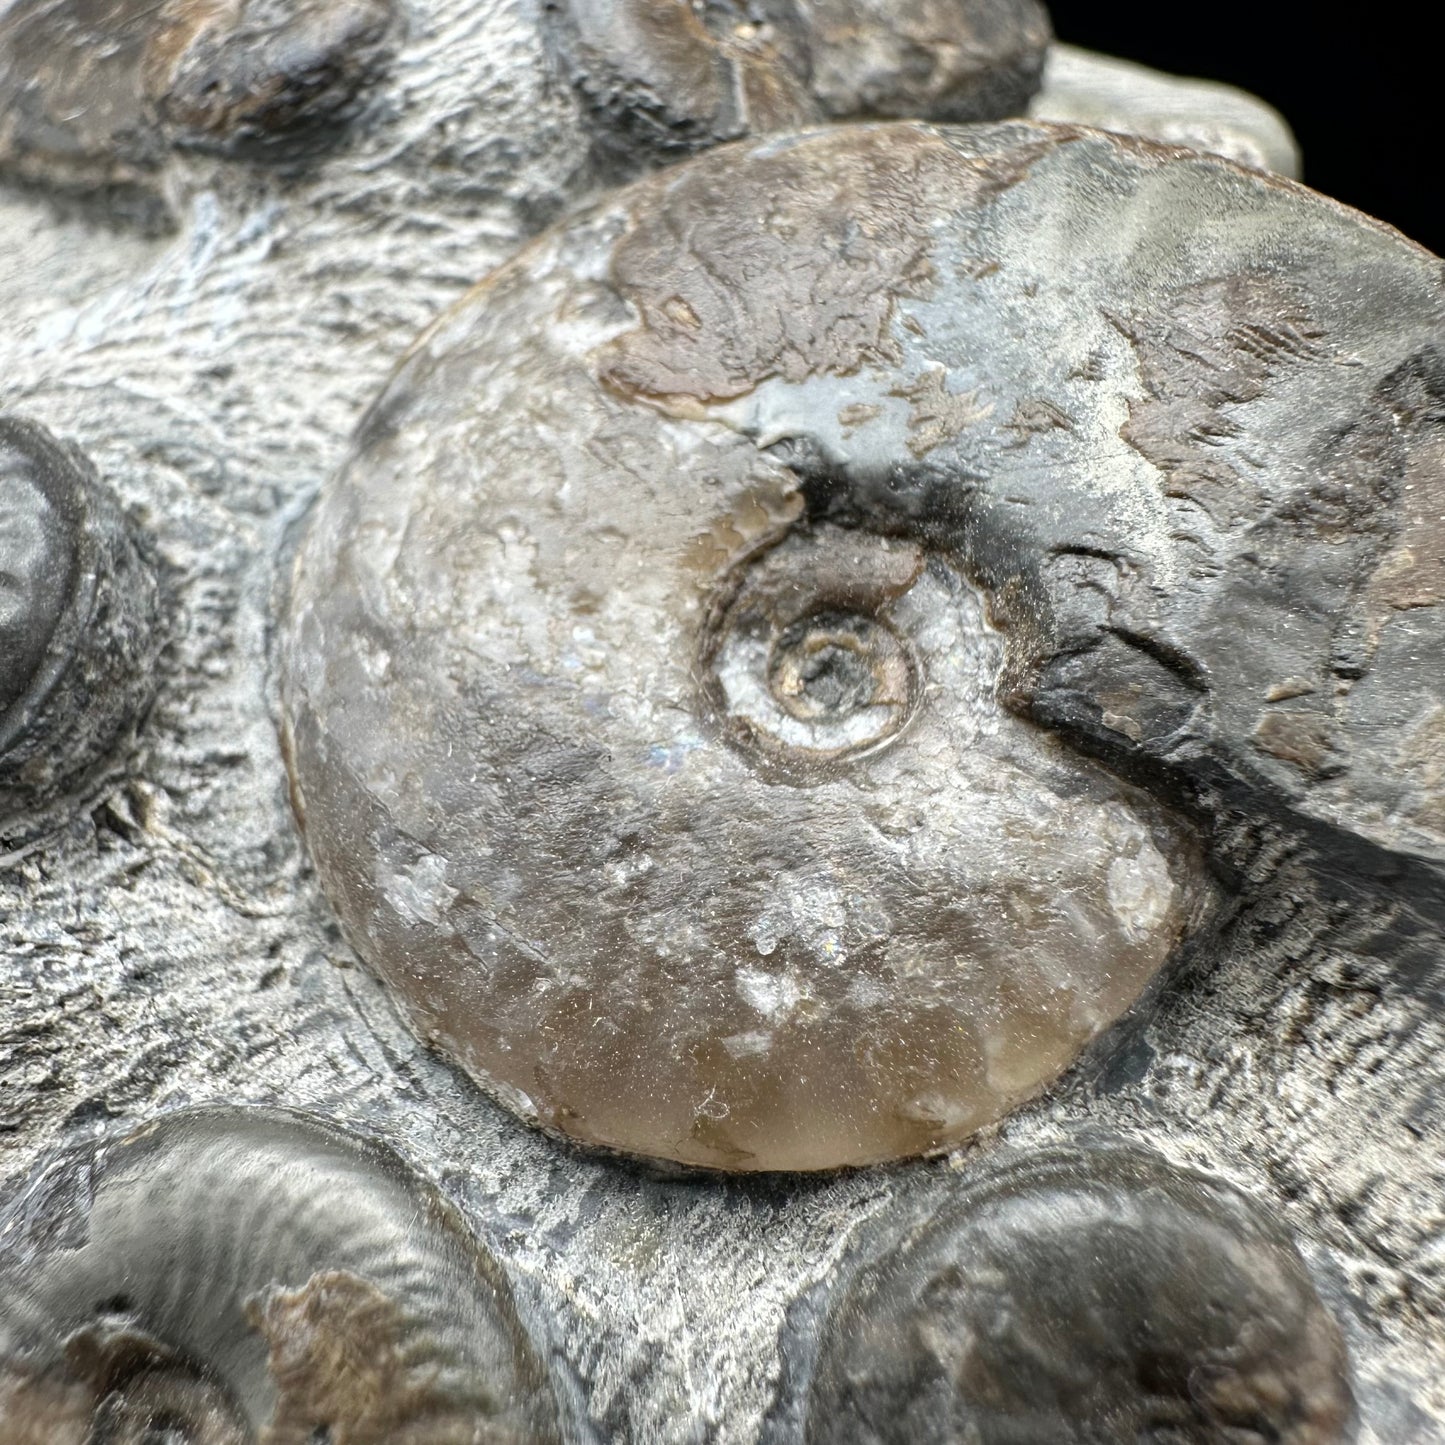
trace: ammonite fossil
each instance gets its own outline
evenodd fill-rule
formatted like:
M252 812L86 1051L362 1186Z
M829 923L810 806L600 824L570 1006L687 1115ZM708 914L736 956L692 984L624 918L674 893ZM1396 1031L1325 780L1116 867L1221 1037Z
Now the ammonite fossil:
M1016 715L1028 712L1176 791L1225 786L1371 833L1366 807L1403 786L1398 768L1345 775L1307 742L1356 727L1330 639L1365 615L1371 647L1387 652L1399 625L1371 581L1420 496L1394 479L1433 455L1427 389L1442 315L1438 263L1370 222L1285 183L1208 158L1022 123L994 129L848 128L718 152L640 186L532 247L423 338L374 408L299 557L284 665L294 795L324 882L352 938L431 1038L522 1115L592 1143L719 1168L805 1168L865 1162L947 1146L1033 1093L1134 1000L1184 934L1204 887L1188 836L1151 801L1065 751ZM1340 536L1331 519L1359 503L1341 475L1382 446L1394 460L1371 475L1376 528ZM1192 570L1207 538L1213 565L1241 569L1236 592L1199 594Z
M555 1403L499 1269L454 1219L444 1203L389 1150L299 1114L275 1110L207 1107L173 1114L128 1135L63 1155L9 1211L0 1313L0 1437L9 1445L84 1445L178 1439L202 1445L542 1445L558 1439Z
M382 66L396 16L391 0L87 0L57 5L48 0L17 0L0 13L0 170L35 183L104 197L110 209L153 229L170 224L170 199L160 170L169 146L179 144L281 156L317 139L330 139Z
M50 807L90 786L124 750L154 688L153 666L160 643L158 590L154 569L116 499L84 457L32 422L0 415L0 856L44 829Z
M915 118L957 122L996 119L1021 113L1038 86L1050 35L1048 16L1039 0L703 0L547 0L560 66L589 102L598 119L597 147L617 159L635 161L638 153L673 157L733 139L830 118Z
M1352 1437L1353 1410L1344 1343L1287 1234L1262 1208L1232 1187L1137 1148L1060 1148L995 1165L853 1278L827 1313L807 1406L805 1436L808 1445L1035 1445L1080 1445L1157 1440L1199 1445L1268 1440L1283 1445L1338 1445Z
M354 461L323 502L298 565L286 686L295 789L313 852L354 940L402 997L417 1024L523 1115L592 1143L718 1168L822 1168L943 1148L1030 1095L1131 1004L1177 943L1206 890L1187 830L1138 792L1064 752L999 704L1009 623L976 585L963 540L965 492L927 455L988 408L945 387L942 367L902 365L883 336L898 296L930 290L920 208L974 182L967 154L934 132L879 130L794 142L682 173L548 239L424 342L375 410ZM709 419L704 399L639 400L651 337L620 297L658 269L675 198L713 226L720 301L678 290L661 303L692 338L714 325L709 362L666 373L655 395L749 365L858 377L802 410L864 437L893 395L917 418L914 445L889 451L890 478L758 448L749 425ZM798 196L754 256L742 196L708 192L722 175ZM937 189L907 210L884 176L901 167ZM750 297L748 272L764 287L790 264L799 295ZM803 190L811 177L839 192L830 202Z
M976 766L938 785L902 830L921 850L940 820L984 853L994 837L957 803L982 774L992 792L1043 798L1067 783L1081 808L1114 783L1074 755L1081 743L1160 799L1182 799L1225 872L1229 910L1122 1031L997 1131L1012 1146L1092 1126L1150 1140L1174 1157L1232 1169L1244 1153L1262 1205L1298 1225L1320 1288L1348 1334L1363 1442L1440 1439L1444 1347L1439 879L1416 824L1437 814L1443 735L1430 700L1435 266L1380 228L1236 171L1085 138L963 148L951 174L983 178L976 203L930 204L910 149L881 147L860 185L926 233L922 268L872 310L868 260L895 232L834 185L821 140L751 147L604 204L608 227L546 240L482 306L512 298L483 340L515 409L472 396L475 453L515 447L533 407L559 467L538 472L538 496L601 507L588 477L599 455L654 476L671 535L709 538L683 592L698 619L677 668L694 670L659 770L720 749L779 795L889 766L961 695L940 697L977 660ZM409 0L382 82L358 92L342 144L302 165L269 163L285 144L157 123L168 152L145 184L170 193L176 233L167 240L98 229L91 210L54 204L50 178L0 190L0 374L9 405L79 442L155 538L172 624L160 707L123 784L0 877L0 1194L56 1142L183 1102L244 1098L309 1108L380 1137L402 1140L517 1282L517 1311L542 1335L568 1441L755 1443L802 1340L783 1328L795 1302L840 1298L854 1232L933 1201L997 1156L995 1133L935 1164L812 1179L679 1180L558 1145L498 1110L388 1008L377 980L354 968L288 812L271 665L289 645L278 585L304 507L403 346L604 174L593 97L559 75L542 0ZM544 1047L512 1029L512 1056L550 1087L561 1050L594 1029L599 1062L635 1054L654 1094L694 1063L636 1017L544 1012L590 960L580 910L479 900L432 849L357 877L418 914L406 937L489 917L568 974L543 995ZM800 965L846 944L835 975L860 1008L894 997L852 901L793 891L746 943L732 974L681 951L651 1000L746 991L746 1050L771 1026L750 998L796 1030L807 1023ZM624 423L598 433L592 356L641 326L700 321L678 374L717 374L731 336L762 335L770 293L778 373L739 402L606 394ZM249 1426L233 1394L196 1361L102 1351L73 1381L96 1444L153 1433L160 1403L210 1433ZM543 539L580 577L579 600L666 573L667 533L653 546L634 505L620 567L575 561L592 544L542 524L526 497L490 535L471 525L474 492L458 486L455 552ZM389 613L395 667L412 666L415 726L438 740L402 774L409 801L476 723L471 697L422 714L447 653ZM689 484L668 490L690 456L779 480L784 515L744 506L735 526ZM495 815L525 844L573 785L555 768L518 775ZM640 829L592 894L654 904L662 853ZM718 273L704 304L672 279L767 217L777 243ZM506 726L585 668L492 670ZM796 378L813 338L860 319L879 354ZM412 751L394 734L352 753L382 800L350 819L364 843L392 799L380 768ZM45 1210L44 1188L3 1217L0 1257L85 1212ZM723 1106L684 1088L678 1134L720 1140ZM389 397L408 438L466 402ZM942 620L921 638L913 625L944 592L972 649L955 661ZM994 928L995 914L952 895L933 935ZM840 433L811 443L818 391L852 392ZM1185 825L1150 834L1155 850L1198 887ZM774 840L795 877L828 827L799 835L782 816ZM1016 1060L1047 1056L1058 1035L989 1028ZM1041 871L1021 906L1041 900L1047 938L1070 899ZM914 1048L874 1051L901 1074L945 1035L937 1010ZM479 964L453 1013L488 1019L490 976ZM572 613L523 639L544 660L555 634L607 613ZM1380 646L1353 603L1389 557L1374 607ZM597 879L581 824L555 850ZM608 665L625 679L651 612ZM694 1077L727 1077L731 1054L699 1056ZM386 673L342 682L349 697L389 687ZM804 617L790 577L824 593ZM1041 750L1057 766L1043 780L1021 768Z

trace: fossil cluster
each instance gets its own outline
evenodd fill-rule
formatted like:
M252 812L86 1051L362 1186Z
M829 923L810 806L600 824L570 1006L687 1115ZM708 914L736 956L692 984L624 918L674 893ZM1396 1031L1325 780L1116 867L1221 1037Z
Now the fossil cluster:
M1422 1445L1445 1440L1440 1049L1445 890L1445 272L1406 238L1302 187L1288 129L1253 98L1056 46L1036 0L14 0L0 7L0 248L0 546L0 1445L549 1445L553 1442Z

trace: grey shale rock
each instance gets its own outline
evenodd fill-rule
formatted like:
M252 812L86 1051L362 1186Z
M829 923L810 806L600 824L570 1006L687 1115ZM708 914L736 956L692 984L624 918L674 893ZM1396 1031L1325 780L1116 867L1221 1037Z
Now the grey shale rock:
M880 1213L931 1206L988 1169L995 1151L1069 1139L1087 1122L1233 1180L1285 1221L1350 1344L1363 1445L1445 1440L1445 1256L1441 1247L1444 1024L1438 884L1395 850L1358 854L1351 830L1264 805L1265 789L1203 794L1200 823L1231 903L1105 1047L961 1152L937 1161L840 1175L695 1180L665 1177L569 1149L516 1122L405 1027L381 986L340 939L289 812L273 676L275 626L296 523L405 347L437 314L597 184L595 113L557 71L548 19L527 0L412 0L387 62L336 149L280 164L173 145L162 163L172 234L119 229L36 188L0 190L0 405L80 447L152 540L172 615L151 709L126 776L39 849L0 871L0 1193L16 1199L36 1162L186 1105L214 1102L300 1107L392 1145L439 1190L498 1261L553 1381L566 1441L754 1442L796 1347L786 1325L797 1303L832 1281L856 1234ZM1374 248L1400 257L1404 243L1354 217L1356 306L1392 324L1410 309ZM1122 564L1086 556L1064 563L1114 589ZM1421 802L1434 764L1427 748L1412 777ZM1106 444L1129 417L1121 406L1099 429Z

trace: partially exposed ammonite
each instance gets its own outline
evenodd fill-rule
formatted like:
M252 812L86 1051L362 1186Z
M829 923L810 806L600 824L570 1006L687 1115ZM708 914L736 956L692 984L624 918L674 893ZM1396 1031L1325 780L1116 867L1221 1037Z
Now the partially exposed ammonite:
M110 209L156 229L171 222L167 187L159 173L169 145L183 145L276 157L334 139L387 58L396 16L393 0L66 0L16 0L0 13L0 173L105 199Z
M1016 1158L984 1173L853 1276L825 1316L806 1411L806 1445L1070 1445L1167 1441L1174 1445L1275 1442L1279 1445L1340 1445L1352 1437L1353 1408L1344 1343L1286 1232L1256 1204L1231 1186L1135 1148L1064 1148Z
M1021 113L1038 86L1051 33L1047 13L1039 0L547 0L554 49L564 71L588 101L599 120L598 148L626 162L653 154L674 157L752 133L779 130L824 119L915 118L943 121L990 120Z
M151 696L160 637L158 589L153 567L116 499L85 458L34 423L0 415L0 857L42 833L53 806L99 782L109 763L119 758Z
M1039 120L1086 125L1223 155L1242 164L1298 178L1301 167L1300 149L1283 117L1263 100L1227 85L1164 74L1134 63L1057 43L1049 48L1041 91L1031 100L1027 115Z
M0 1299L0 1438L8 1445L316 1445L545 1445L558 1439L555 1402L498 1266L463 1230L441 1199L389 1151L307 1117L273 1109L207 1108L180 1112L125 1137L64 1155L8 1213Z

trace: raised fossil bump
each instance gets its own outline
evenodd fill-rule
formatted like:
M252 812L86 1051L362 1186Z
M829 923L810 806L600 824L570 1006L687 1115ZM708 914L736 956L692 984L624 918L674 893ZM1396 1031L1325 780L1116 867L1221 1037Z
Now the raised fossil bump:
M49 0L16 0L0 14L0 171L32 183L106 200L109 210L155 231L174 224L174 200L163 170L168 148L176 143L266 156L289 157L298 147L331 142L385 63L397 18L393 0L84 0L58 5Z
M544 1445L559 1438L555 1402L499 1267L463 1230L443 1201L388 1149L303 1115L277 1110L213 1107L178 1112L125 1136L65 1154L10 1208L0 1325L0 1431L8 1445L88 1445L97 1429L109 1440L147 1440L159 1420L181 1418L198 1445L304 1445L321 1437L336 1445Z
M780 141L700 161L629 191L586 221L551 234L422 339L365 424L353 458L322 499L297 562L284 664L288 756L309 845L349 934L427 1036L524 1117L593 1144L717 1168L788 1169L859 1164L947 1147L1035 1093L1136 1000L1192 925L1210 891L1187 826L1138 792L1076 757L998 704L1011 637L966 565L969 479L932 464L935 450L989 406L902 364L898 309L934 292L939 218L983 207L1059 142L1042 129L977 137L886 127ZM918 418L911 447L890 434L885 460L898 492L871 496L844 467L820 475L804 455L760 449L749 426L709 414L770 378L838 388L800 402L776 441L840 412L859 437L888 409ZM913 487L915 459L934 489L922 502Z
M634 146L667 158L756 131L783 129L817 119L817 109L799 77L802 57L789 42L791 37L772 23L741 27L725 5L698 10L676 0L606 0L593 5L576 0L549 0L550 38L561 67L602 122L594 143L632 161Z
M93 785L122 755L153 693L155 659L162 640L159 589L153 562L113 495L84 457L33 422L0 415L0 853L42 832L54 808Z
M1055 1147L984 1169L844 1285L824 1316L806 1409L807 1445L899 1445L919 1441L997 1445L1049 1441L1053 1445L1163 1439L1185 1445L1268 1439L1282 1445L1341 1445L1352 1437L1354 1410L1344 1342L1286 1231L1260 1205L1223 1181L1171 1165L1156 1154L1129 1147Z
M955 122L994 119L1020 113L1038 87L1050 34L1046 11L1032 0L705 0L547 0L553 45L563 69L600 118L599 149L634 163L637 148L672 157L729 140L830 118L911 117Z
M327 139L323 132L340 128L382 70L398 16L393 0L233 0L185 0L164 10L147 52L142 81L147 98L173 138L191 144L265 153L266 149Z

